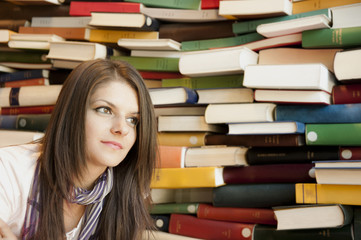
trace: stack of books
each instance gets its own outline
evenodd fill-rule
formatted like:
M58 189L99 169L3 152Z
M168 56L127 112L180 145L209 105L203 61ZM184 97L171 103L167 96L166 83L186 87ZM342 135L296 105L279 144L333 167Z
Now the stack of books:
M361 237L360 226L361 210L359 173L361 154L361 70L360 61L361 53L361 0L332 1L322 0L293 1L287 0L185 0L181 1L141 0L109 1L45 0L0 2L0 108L0 145L27 142L42 136L62 84L72 69L83 61L99 58L128 61L140 72L149 90L158 122L159 160L152 184L152 196L154 203L150 211L158 229L151 236L155 239L327 239L346 240ZM17 140L9 138L19 133Z

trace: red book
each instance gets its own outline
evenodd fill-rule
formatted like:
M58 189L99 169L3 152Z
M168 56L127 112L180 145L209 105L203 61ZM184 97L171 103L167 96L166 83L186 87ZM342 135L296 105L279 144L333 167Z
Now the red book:
M209 204L202 204L204 203L198 205L197 216L199 218L215 220L227 221L245 223L252 223L261 224L276 225L277 221L275 218L274 212L272 209L264 208L247 208L225 207L215 207Z
M217 9L219 8L219 4L220 0L201 0L201 9Z
M17 107L2 107L0 110L0 114L3 115L10 115L29 114L43 114L50 113L53 111L54 107L54 105L46 105L42 106L35 106Z
M205 239L226 240L251 240L255 224L251 224L232 222L211 220L198 218L191 215L177 214L171 214L169 226L169 232L175 234L197 238Z
M140 75L145 79L167 79L178 78L182 78L185 76L177 72L164 72L146 71L139 71Z
M20 80L5 82L3 83L2 87L15 87L28 86L49 85L49 82L47 78L35 78L33 79L28 79Z
M357 103L361 103L361 84L347 84L343 85L338 85L334 86L332 92L332 96L333 104L346 104Z
M141 11L141 4L139 3L123 2L100 2L75 1L71 1L70 4L69 11L69 15L74 16L91 16L91 12L119 12L136 13L140 13Z
M361 158L361 147L347 147L341 146L339 150L339 159L342 160L360 160Z
M284 163L285 164L274 164L256 165L240 167L225 167L223 173L223 177L226 184L233 184L256 183L285 183L316 182L315 178L313 178L309 175L309 171L312 169L313 165L312 163L292 163L288 164Z
M159 145L159 164L158 168L182 168L184 167L184 163L185 153L187 149L187 147L179 146L171 146Z

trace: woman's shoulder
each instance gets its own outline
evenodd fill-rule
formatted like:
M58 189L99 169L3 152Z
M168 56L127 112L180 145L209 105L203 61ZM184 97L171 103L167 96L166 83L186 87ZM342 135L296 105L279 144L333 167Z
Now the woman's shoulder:
M23 166L24 167L29 167L33 165L34 165L40 154L40 144L36 143L32 144L16 145L11 146L1 147L0 150L0 162L4 165L19 165L19 167Z

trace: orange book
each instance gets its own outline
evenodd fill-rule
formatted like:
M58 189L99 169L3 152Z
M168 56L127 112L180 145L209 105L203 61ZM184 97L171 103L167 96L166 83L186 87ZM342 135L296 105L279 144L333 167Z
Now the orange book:
M68 40L88 40L88 30L87 28L83 28L53 27L28 27L23 26L19 27L19 33L43 34L55 34Z
M13 87L30 86L47 85L49 85L49 82L47 78L36 78L32 79L28 79L12 81L4 82L2 86L3 87Z
M181 146L170 146L160 145L159 148L159 168L183 168L184 166L185 153L187 149L187 147Z
M308 0L306 1L299 1L293 2L293 5L292 14L296 14L301 13L322 9L340 6L357 3L361 2L360 0L326 0Z

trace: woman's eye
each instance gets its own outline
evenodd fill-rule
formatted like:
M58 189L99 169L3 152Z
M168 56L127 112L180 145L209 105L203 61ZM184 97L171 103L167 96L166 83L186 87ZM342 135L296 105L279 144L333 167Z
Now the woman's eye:
M110 108L108 107L99 107L95 109L97 112L107 114L111 114L112 112Z
M137 117L130 117L125 120L132 126L136 126L138 124L139 120Z

